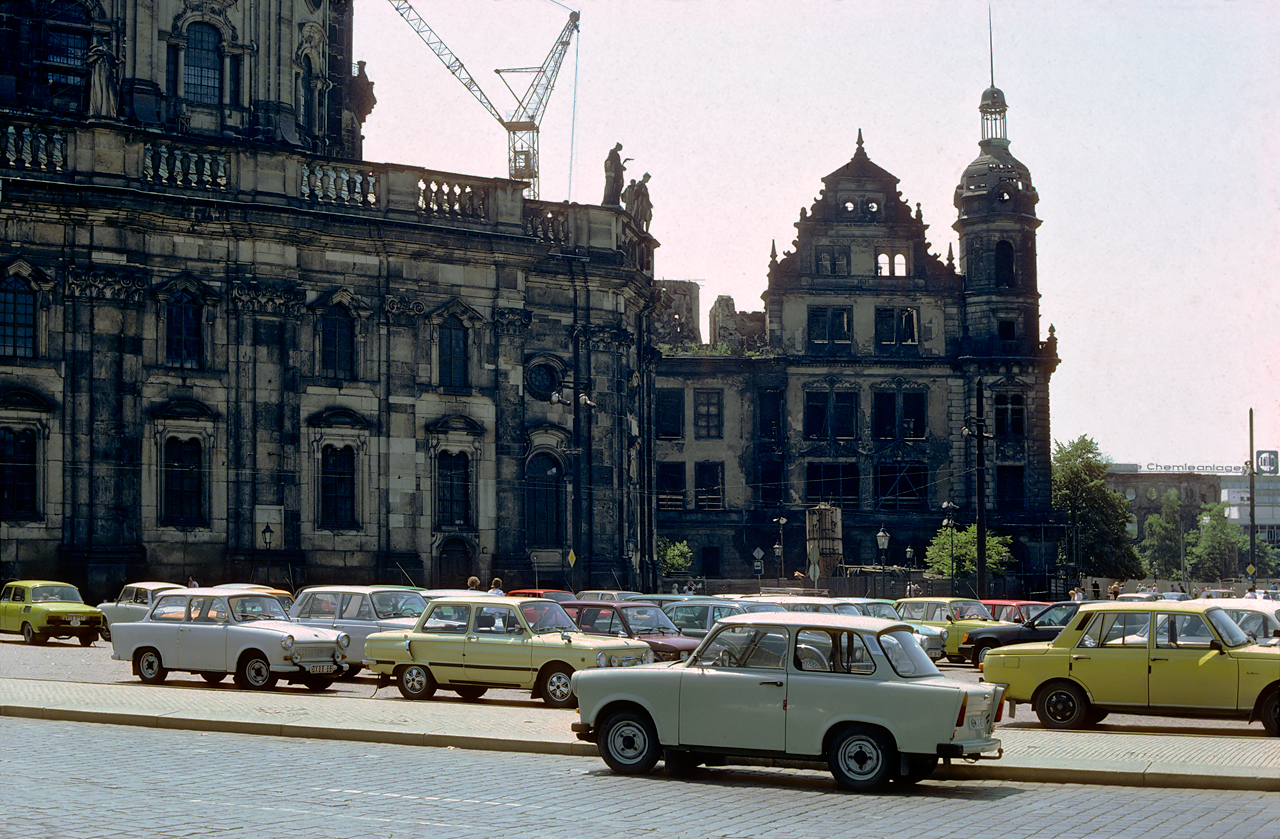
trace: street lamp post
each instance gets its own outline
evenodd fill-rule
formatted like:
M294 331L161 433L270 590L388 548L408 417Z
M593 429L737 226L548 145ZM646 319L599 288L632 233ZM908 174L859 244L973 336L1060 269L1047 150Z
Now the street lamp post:
M909 544L905 549L904 553L905 557L905 562L907 569L907 579L906 596L913 596L913 591L912 574L915 566L914 561L915 551Z
M783 547L780 541L773 546L773 553L774 553L778 568L778 577L781 578Z
M271 556L270 551L272 539L274 532L269 523L267 523L261 532L262 537L266 554L266 565L265 572L266 576L265 583L270 585L270 562Z
M948 500L942 503L942 507L945 512L945 516L941 526L949 530L950 548L950 577L951 577L949 594L954 597L955 591L955 581L956 575L954 545L954 535L956 523L954 517L954 510L958 509L958 506Z
M880 553L880 593L883 598L885 592L885 565L887 561L887 553L890 537L882 524L881 530L876 534L876 540Z
M778 541L775 545L775 555L778 559L778 578L784 577L783 559L785 550L783 531L784 526L788 520L784 516L780 516L774 520L778 524L779 532Z

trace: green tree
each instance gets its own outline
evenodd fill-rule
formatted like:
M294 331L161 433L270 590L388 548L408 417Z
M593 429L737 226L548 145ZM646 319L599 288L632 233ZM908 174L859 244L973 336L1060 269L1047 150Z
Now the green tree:
M1066 537L1060 544L1060 559L1064 564L1075 564L1082 575L1129 579L1144 577L1142 564L1131 542L1127 528L1132 518L1124 495L1107 489L1104 482L1107 465L1096 443L1086 435L1068 444L1056 443L1052 471L1052 506L1067 527Z
M1175 579L1181 577L1182 563L1182 528L1180 514L1180 505L1177 491L1170 489L1163 498L1160 513L1147 515L1144 528L1145 536L1139 547L1139 552L1148 575L1161 579Z
M954 551L955 573L958 578L976 575L977 551L977 529L975 524L963 529L957 528L954 534ZM938 531L927 546L925 561L929 571L940 576L950 576L952 572L952 532L944 527ZM1011 556L1011 537L996 534L988 529L987 538L987 571L992 576L1002 576Z
M1242 527L1226 517L1227 505L1220 503L1202 505L1198 527L1187 535L1189 572L1194 579L1220 581L1245 576L1239 560L1248 558L1248 539Z
M667 576L674 574L688 572L692 564L693 554L686 541L675 542L660 536L656 543L656 552L662 575Z

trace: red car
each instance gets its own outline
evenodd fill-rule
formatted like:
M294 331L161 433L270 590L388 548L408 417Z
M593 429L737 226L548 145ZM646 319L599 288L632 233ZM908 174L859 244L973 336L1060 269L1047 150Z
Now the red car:
M513 597L530 597L551 599L561 603L575 600L575 595L571 592L554 589L536 588L531 589L523 589L506 592L506 596Z
M1039 611L1051 604L1045 601L1013 600L986 600L982 601L996 620L1012 623L1023 623L1031 618Z
M613 636L621 635L648 643L658 661L686 660L702 639L684 636L660 607L654 604L636 601L572 601L560 604L584 633Z

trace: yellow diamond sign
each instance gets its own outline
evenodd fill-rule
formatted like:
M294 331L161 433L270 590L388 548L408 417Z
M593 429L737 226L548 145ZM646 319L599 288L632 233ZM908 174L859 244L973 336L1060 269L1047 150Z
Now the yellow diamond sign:
M576 561L576 557L574 551L571 549L568 556L568 562L571 568L573 567Z

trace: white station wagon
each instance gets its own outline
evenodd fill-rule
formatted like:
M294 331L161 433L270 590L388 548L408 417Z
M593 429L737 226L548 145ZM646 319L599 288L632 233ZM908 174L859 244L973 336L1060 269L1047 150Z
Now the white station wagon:
M310 627L291 621L277 598L263 591L203 588L181 588L162 592L149 613L141 620L117 624L112 630L113 660L132 662L134 674L147 684L162 684L170 671L190 671L215 684L231 673L238 688L269 689L281 679L318 691L328 688L346 669L350 635L333 629Z
M994 759L1001 755L1001 742L992 736L1000 712L1003 687L945 679L917 643L910 627L899 621L831 614L787 612L736 615L723 618L686 662L629 668L582 670L573 675L573 688L579 698L580 722L572 725L579 738L597 744L603 759L616 773L647 773L661 757L673 769L689 769L701 763L719 765L743 757L825 762L840 786L859 791L880 788L887 780L909 785L930 776L940 759Z

